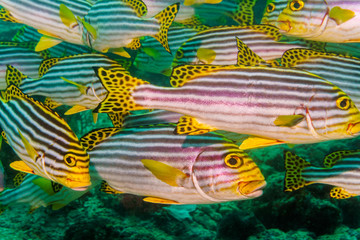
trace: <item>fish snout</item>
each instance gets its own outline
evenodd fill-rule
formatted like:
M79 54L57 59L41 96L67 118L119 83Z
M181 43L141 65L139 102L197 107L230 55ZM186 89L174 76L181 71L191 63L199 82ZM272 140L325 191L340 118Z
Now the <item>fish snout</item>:
M263 191L262 191L266 186L266 181L264 180L255 180L257 181L239 182L238 185L238 192L242 195L249 197L256 197L261 196Z
M347 129L347 134L352 135L358 135L360 131L360 122L355 122L357 123L349 123Z
M79 191L83 191L85 190L91 185L90 178L77 179L71 178L67 178L64 185L67 187L71 188L72 190Z

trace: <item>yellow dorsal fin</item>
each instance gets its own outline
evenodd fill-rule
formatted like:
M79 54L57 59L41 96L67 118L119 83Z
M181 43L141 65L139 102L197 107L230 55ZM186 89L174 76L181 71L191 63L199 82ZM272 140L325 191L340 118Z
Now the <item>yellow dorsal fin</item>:
M278 41L284 36L278 31L280 30L276 27L269 25L251 25L253 26L248 26L246 27L252 29L257 30L264 33L270 38L276 41Z
M35 48L35 52L36 50L37 52L45 50L54 46L61 43L62 41L63 40L47 36L42 36L39 41Z
M166 50L166 51L170 52L170 49L168 43L168 30L170 26L175 18L180 6L179 2L174 4L169 6L155 16L154 18L158 20L160 24L160 30L156 35L152 36L159 41Z
M180 170L164 163L155 160L147 159L142 159L141 161L146 169L147 169L157 178L163 182L171 186L178 187L183 186L183 184L184 180L188 178L188 176Z
M39 154L38 153L35 149L29 142L22 134L18 128L18 132L20 136L26 150L32 160L36 161L37 158Z
M22 81L22 80L27 78L27 76L22 73L16 68L11 65L7 65L5 80L6 79L7 86L14 85L18 87L21 85Z
M209 73L221 70L237 68L237 66L231 65L222 66L220 65L181 65L174 68L173 67L172 73L170 78L170 82L171 86L176 87L180 87L182 86L189 81L195 78L196 77L208 75Z
M52 183L51 183L52 181L41 177L33 180L32 181L33 183L38 186L45 192L50 196L54 195L55 193L52 187Z
M112 122L114 127L118 128L122 128L124 123L124 117L130 114L127 112L128 113L115 112L117 113L108 113L108 115Z
M21 184L24 180L27 174L27 172L21 172L17 173L13 179L14 187L17 187L21 185Z
M66 27L71 28L71 29L75 27L78 23L75 16L70 9L63 4L60 4L60 11L59 9L60 18Z
M11 163L10 162L10 167L14 169L15 170L27 173L34 174L35 174L34 172L25 162L21 161L15 161Z
M250 66L257 66L263 64L265 64L265 61L259 56L254 52L244 43L237 37L236 36L238 50L237 65Z
M339 25L355 17L355 12L349 9L344 9L338 6L332 7L329 13L329 16L330 18L335 20L335 22Z
M244 150L250 149L263 147L275 145L281 144L285 143L285 142L275 139L262 138L260 137L250 136L242 142L239 148L239 149Z
M140 17L145 16L147 13L147 8L146 4L143 1L139 0L122 0L127 3L133 8L139 18Z
M4 8L1 8L0 11L0 20L8 22L19 23L21 23L18 20L13 17L9 11Z
M123 192L117 190L111 187L106 181L102 181L101 184L100 191L110 194L122 194Z
M67 79L63 77L59 77L66 82L75 86L78 88L81 94L86 95L87 89L87 87L77 83L71 80Z
M357 196L356 194L349 193L348 191L343 188L339 187L335 187L333 188L332 188L330 192L330 196L331 198L340 199L345 199Z
M215 60L216 56L216 52L214 50L210 49L203 48L199 48L197 51L197 56L200 61L206 64L210 64Z
M344 157L352 153L359 152L359 150L339 150L341 151L336 151L329 154L325 156L324 161L323 163L324 167L329 168L333 167L334 165Z
M46 59L42 61L39 67L39 77L41 77L47 72L48 72L49 69L57 63L62 60L66 58L48 58L50 59Z
M114 112L127 112L133 110L140 110L145 108L137 105L131 94L137 86L144 84L148 84L148 82L142 80L134 77L123 71L115 71L111 69L106 69L101 67L94 69L97 76L98 76L108 93L106 97L94 110L94 112L103 112L107 113Z
M97 129L92 131L81 137L80 142L83 147L87 150L91 150L98 144L107 138L113 135L121 130L122 129L116 128L104 128L100 129Z
M147 197L143 199L143 201L148 202L162 204L180 204L179 202L172 200L165 199L156 197Z
M209 125L198 122L198 120L192 117L186 116L184 116L180 118L174 131L175 134L181 134L194 135L198 135L206 133L212 131L216 131L217 129Z
M274 120L274 124L277 126L284 127L291 127L295 126L301 122L306 117L303 115L280 115Z
M311 182L306 182L306 181L302 176L301 174L303 169L311 166L310 163L298 156L294 154L289 151L284 152L286 174L285 176L284 191L288 191L290 192L296 190L305 186L311 184Z
M50 98L47 97L46 99L45 97L44 104L51 109L57 108L58 107L62 105L62 104L55 101Z

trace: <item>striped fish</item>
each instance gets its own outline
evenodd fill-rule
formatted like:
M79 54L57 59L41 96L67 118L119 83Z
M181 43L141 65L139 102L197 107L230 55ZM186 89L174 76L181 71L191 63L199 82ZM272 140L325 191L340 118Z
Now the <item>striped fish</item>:
M217 134L209 133L199 136L173 135L175 124L162 124L148 127L122 129L121 131L109 129L104 129L89 133L91 137L84 136L93 139L105 135L106 131L114 131L112 135L88 148L91 161L91 170L98 174L98 178L105 180L110 187L118 191L142 196L146 196L145 201L169 204L201 204L250 199L262 195L262 189L266 184L264 178L259 169L249 156L229 140ZM92 175L92 180L97 177Z
M288 0L267 0L264 12L263 17L261 21L262 24L275 25L277 22L278 17L282 11L286 8L288 4Z
M175 66L186 64L201 64L226 65L237 64L238 55L238 51L236 38L238 38L246 44L249 48L266 61L280 58L285 51L291 48L306 47L298 43L290 44L277 42L282 36L275 27L264 25L252 25L254 26L216 27L200 32L183 44L176 53L176 54L173 64Z
M106 96L107 92L102 85L95 73L92 67L116 68L120 70L125 70L116 62L101 54L82 54L63 58L53 58L43 62L40 71L42 76L36 79L28 78L10 66L8 69L7 80L8 84L16 84L26 95L38 95L47 97L51 99L53 105L57 106L64 104L74 107L69 110L68 114L76 113L82 111L95 108Z
M70 128L68 124L58 115L45 106L24 94L15 86L11 85L4 92L0 102L0 126L4 130L7 141L21 160L11 163L11 167L17 170L38 175L71 188L79 190L90 185L89 167L89 157L85 150L80 144L79 140Z
M174 58L174 54L171 54L165 50L157 40L151 37L146 37L141 43L142 46L139 50L134 61L134 64L138 70L154 73L162 73L171 67ZM170 49L175 53L181 45L187 40L198 32L198 30L181 25L173 25L169 28L168 37L168 41Z
M144 81L130 76L125 73L115 72L101 68L96 69L98 75L105 87L109 92L105 100L96 108L94 112L126 112L131 110L148 109L160 109L172 111L191 116L180 119L176 132L180 134L184 133L197 134L218 129L274 139L281 142L294 143L309 143L335 139L348 138L358 135L359 127L360 113L348 96L333 84L312 74L297 70L281 68L198 65L185 65L174 69L170 82L174 88L159 87L151 85Z
M285 183L285 191L293 191L308 185L315 183L325 184L335 186L330 192L330 196L333 198L342 199L360 195L359 168L360 170L360 155L358 150L346 150L334 152L325 157L324 162L324 168L311 166L310 163L298 156L290 152L285 152L285 166L286 170Z
M275 24L283 33L287 35L300 37L312 40L328 42L360 42L360 37L359 23L360 21L360 2L356 0L341 1L337 0L329 0L325 1L321 0L289 0L285 9L279 14Z
M86 193L90 190L90 188L84 191L76 191L53 182L49 180L36 175L27 174L21 184L15 188L7 189L0 193L0 208L3 212L6 208L20 205L25 205L29 206L29 212L33 212L36 208L51 206L53 210L59 209L65 206L69 203L77 199Z
M281 66L301 69L318 75L331 82L343 90L352 100L356 106L360 106L360 59L356 58L352 58L334 54L326 53L305 49L290 49L284 53L283 57L281 60Z
M85 17L85 22L91 25L96 33L96 36L84 26L83 34L86 44L97 51L106 52L110 49L116 52L118 48L129 47L136 50L139 46L139 38L145 36L152 36L157 39L168 52L170 52L167 40L167 35L168 29L174 19L179 8L179 4L174 4L169 6L152 18L139 17L145 14L142 9L136 9L136 1L130 1L130 4L126 2L117 0L104 0L96 2Z
M26 74L30 77L34 78L38 78L39 76L38 70L41 63L46 56L43 52L38 52L38 53L33 50L36 43L32 42L23 43L9 42L0 42L0 89L6 89L7 85L5 79L6 77L7 65L11 65L15 67L25 74Z
M46 47L39 47L39 51L48 47L61 42L61 40L76 44L83 44L81 24L77 23L75 18L73 23L64 24L63 18L61 16L61 6L65 6L76 16L83 18L91 8L91 4L85 0L78 0L74 1L70 0L36 0L32 1L24 0L19 0L15 1L11 0L0 0L0 5L4 7L9 12L11 17L18 23L22 23L35 28L39 30L46 35L43 40L44 44L46 42ZM54 44L47 45L50 41Z
M93 50L85 46L81 46L73 44L66 42L61 42L61 43L47 50L50 52L51 57L61 57L74 55L84 53L91 53ZM12 40L16 42L39 42L42 36L37 30L31 27L27 26L23 26L23 27L19 29L19 30L13 38Z

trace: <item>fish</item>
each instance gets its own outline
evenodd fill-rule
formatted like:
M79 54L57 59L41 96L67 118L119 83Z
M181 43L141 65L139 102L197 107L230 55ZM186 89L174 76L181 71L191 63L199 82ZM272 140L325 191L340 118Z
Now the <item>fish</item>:
M2 94L0 101L0 125L5 133L7 141L19 158L21 159L13 162L9 165L14 169L20 171L38 175L76 190L82 190L90 185L89 164L89 156L77 137L63 118L53 111L39 102L24 94L15 85L10 85Z
M24 43L14 42L0 42L0 89L2 90L6 89L7 85L5 80L6 78L7 65L11 65L17 68L22 72L33 78L38 78L39 76L38 70L40 65L43 60L49 57L49 54L45 52L35 52L34 47L36 46L36 42L28 42Z
M360 167L359 160L360 156L359 150L340 150L327 155L324 160L324 167L318 167L312 166L309 162L289 151L284 152L286 173L284 191L291 192L308 185L317 183L335 186L330 190L330 197L338 199L344 199L360 195L359 171Z
M133 49L137 49L141 46L139 45L140 37L151 36L157 39L168 52L170 52L167 37L168 30L178 11L179 7L178 3L168 6L155 16L152 18L143 18L144 12L144 6L137 8L137 1L132 1L126 2L115 0L103 0L95 3L84 18L84 22L85 22L91 25L93 30L89 31L85 26L83 29L83 34L84 44L100 52L106 52L111 51L116 52L125 51L121 48L125 47Z
M330 53L320 52L308 49L291 49L285 52L281 60L281 66L285 67L301 69L315 74L331 82L348 94L356 106L360 106L360 58L348 57L342 55Z
M222 130L261 137L284 143L311 143L334 139L350 138L358 135L360 113L349 97L335 85L313 74L299 70L278 67L274 68L261 66L249 67L240 66L184 65L174 69L170 81L172 88L151 85L147 82L124 73L98 68L94 69L109 93L103 102L93 112L126 112L134 110L151 109L159 109L177 112L186 115L179 120L175 133L180 134L199 134L216 130Z
M182 45L175 54L175 58L171 67L187 64L201 64L224 65L232 65L237 64L238 56L238 51L236 38L239 38L243 42L254 52L266 61L273 60L281 57L286 50L293 48L307 47L302 43L284 43L278 42L282 36L279 32L278 29L272 26L262 25L254 25L252 26L215 27L200 32L191 38Z
M348 42L359 42L360 40L359 22L360 18L360 5L358 1L354 0L346 1L330 0L326 1L320 0L289 0L287 5L278 16L274 26L278 27L282 33L286 35L299 37L311 40L327 42L347 43Z
M267 0L263 16L261 20L261 24L271 25L275 25L277 22L278 17L282 11L286 8L288 4L288 0Z
M90 171L97 173L97 177L92 175L92 179L103 179L113 191L144 196L144 201L163 204L203 204L250 199L262 196L262 190L266 184L264 177L256 164L248 155L229 140L220 135L212 133L197 136L173 135L175 124L161 124L157 125L122 129L110 128L94 130L82 138L93 140L86 147L90 156L91 162Z
M41 207L46 207L51 206L51 210L58 210L87 193L91 188L87 189L83 191L76 191L69 188L63 186L48 179L41 177L37 175L30 174L26 174L23 180L19 185L14 188L9 188L0 193L0 212L4 212L7 208L21 204L29 207L29 213L30 213Z
M44 35L38 44L36 50L40 51L51 47L64 41L80 45L83 43L82 26L81 22L75 18L74 19L65 21L64 19L67 19L69 11L77 17L82 18L88 13L92 5L87 0L78 0L74 1L66 0L55 0L57 1L41 0L32 1L24 0L15 1L9 0L1 0L0 5L6 9L10 16L12 18L18 23L22 23L32 27L40 31Z
M27 76L11 66L8 66L6 80L8 85L16 85L26 94L31 96L35 95L47 97L48 104L56 107L62 105L73 106L65 113L69 115L94 108L105 99L107 92L93 70L93 67L102 66L106 68L116 68L120 71L125 71L125 69L115 61L101 54L79 54L81 55L70 56L62 58L52 58L42 62L41 66L39 67L40 77L36 78L28 78Z

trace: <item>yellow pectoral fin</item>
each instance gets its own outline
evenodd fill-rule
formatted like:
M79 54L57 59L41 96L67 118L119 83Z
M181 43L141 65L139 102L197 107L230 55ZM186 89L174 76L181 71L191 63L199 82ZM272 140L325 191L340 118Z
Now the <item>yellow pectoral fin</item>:
M50 196L54 195L57 192L54 192L52 185L52 184L51 180L50 180L40 177L41 178L34 179L32 182L36 185L38 186L45 192Z
M25 162L21 161L15 161L11 163L10 162L10 167L14 169L15 170L28 173L32 174L36 174L34 172Z
M79 105L76 105L72 107L63 114L67 115L71 115L81 112L88 110L89 110L89 109L83 106Z
M188 178L188 176L180 170L161 162L155 160L147 159L142 159L141 162L143 163L144 167L148 169L155 177L171 186L178 187L180 187L184 181L184 180Z
M274 121L274 123L276 126L287 127L291 127L296 125L300 123L305 117L304 115L280 115L282 116L278 116Z
M180 204L180 203L175 201L161 198L153 197L147 197L143 199L143 201L148 202L162 204Z
M215 51L211 49L199 48L197 51L197 56L200 61L206 64L210 64L214 61L216 57L216 53Z
M209 125L198 122L195 118L187 116L184 116L180 118L174 131L175 134L183 134L194 135L198 135L217 130L216 128L212 127Z
M31 159L33 159L35 162L38 155L39 155L37 151L35 149L25 138L21 133L19 129L18 132L25 147L25 148L29 155Z
M340 7L339 6L335 6L330 10L329 15L330 18L335 20L335 22L339 25L355 17L355 12L351 10L347 9L343 9Z
M330 197L337 199L344 199L357 196L356 194L352 194L347 191L343 188L339 187L335 187L331 189L330 193Z
M66 82L75 86L78 88L81 94L86 95L87 89L87 87L79 84L73 81L67 79L63 77L59 77Z
M257 148L275 145L282 144L286 142L275 139L262 138L260 137L251 136L249 137L243 141L239 147L239 149L244 150Z
M57 39L52 37L44 36L42 36L39 41L35 48L36 53L37 52L45 50L54 46L61 43L62 41L61 39Z
M70 9L63 4L60 4L60 8L59 15L60 13L60 18L66 27L72 28L78 24L75 16Z

